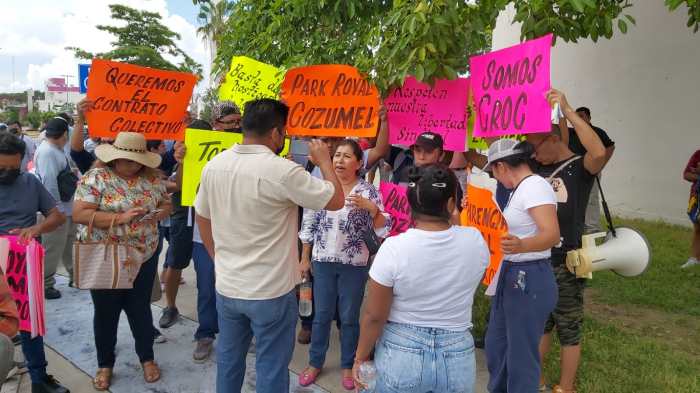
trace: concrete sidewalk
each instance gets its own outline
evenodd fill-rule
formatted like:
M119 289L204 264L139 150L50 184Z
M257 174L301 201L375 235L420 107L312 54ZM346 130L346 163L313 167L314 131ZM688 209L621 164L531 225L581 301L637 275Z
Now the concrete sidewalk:
M91 381L92 376L88 375L74 365L60 354L47 346L48 371L70 389L72 393L94 393ZM340 353L338 331L333 326L331 335L330 346L324 371L317 381L319 386L333 393L346 392L341 386ZM191 266L182 273L186 283L180 287L177 306L183 316L196 321L196 282L193 267ZM0 388L0 393L31 393L31 388L28 374L21 374L10 379ZM290 364L290 370L298 374L304 370L308 361L308 346L296 344L293 360ZM485 356L482 350L477 350L477 381L476 392L480 393L485 392L488 375L485 368ZM191 352L194 348L194 341L191 346L182 348L183 351ZM20 348L16 346L17 360L22 357ZM76 337L76 340L93 340L93 337ZM161 329L162 333L167 337L168 329ZM161 315L154 315L155 322L159 319ZM49 323L47 329L57 328ZM162 301L158 304L164 306ZM61 300L50 300L49 302Z

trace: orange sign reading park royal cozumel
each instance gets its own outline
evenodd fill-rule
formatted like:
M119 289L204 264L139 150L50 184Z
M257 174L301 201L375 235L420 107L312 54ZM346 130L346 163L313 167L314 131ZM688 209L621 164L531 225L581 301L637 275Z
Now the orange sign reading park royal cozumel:
M378 90L354 67L346 65L314 65L290 69L286 74L281 87L281 98L290 108L287 124L287 131L289 135L303 136L372 137L376 135L379 118L378 114L379 100Z
M119 132L140 132L149 140L183 140L186 126L184 122L187 109L197 79L195 75L179 72L161 70L99 59L93 59L88 80L87 98L94 102L94 107L86 113L90 136L115 138Z
M461 215L461 225L474 227L481 232L489 248L490 256L490 261L485 273L483 281L484 285L489 285L497 272L503 258L503 253L501 249L501 238L508 233L507 223L494 199L493 193L489 189L477 187L468 183L465 201Z

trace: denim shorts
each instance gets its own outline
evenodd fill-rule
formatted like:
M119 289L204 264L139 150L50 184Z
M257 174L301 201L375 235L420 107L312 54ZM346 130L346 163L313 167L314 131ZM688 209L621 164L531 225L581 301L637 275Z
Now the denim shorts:
M375 393L421 393L430 392L471 393L475 391L476 369L474 343L470 331L455 331L388 322L377 344L375 358L378 377Z

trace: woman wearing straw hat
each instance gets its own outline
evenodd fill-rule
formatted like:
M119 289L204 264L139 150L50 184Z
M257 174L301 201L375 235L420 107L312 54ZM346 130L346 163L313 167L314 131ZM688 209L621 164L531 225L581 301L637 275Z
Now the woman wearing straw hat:
M79 223L77 240L99 241L104 239L113 220L121 228L117 231L119 240L145 251L143 263L131 289L90 290L94 306L94 330L99 368L93 382L95 389L102 391L110 387L115 361L115 348L119 317L122 310L126 312L135 342L135 349L143 368L145 382L150 383L160 380L160 369L154 361L152 316L150 306L151 292L157 268L157 256L155 252L159 240L157 222L168 217L171 209L170 200L156 170L162 160L158 154L148 152L144 136L137 133L121 132L112 145L106 144L98 146L95 151L98 160L93 168L82 177L75 195L74 220ZM95 213L92 239L87 239L87 225Z

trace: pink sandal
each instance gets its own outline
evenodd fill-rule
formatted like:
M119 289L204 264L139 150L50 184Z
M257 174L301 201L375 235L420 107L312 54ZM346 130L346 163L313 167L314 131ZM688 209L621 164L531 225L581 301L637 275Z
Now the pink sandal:
M342 384L343 388L350 391L355 389L355 385L354 380L352 377L343 377L342 382Z
M299 376L299 385L303 387L307 387L313 384L316 380L321 371L319 368L316 372L311 372L309 367L303 371Z

